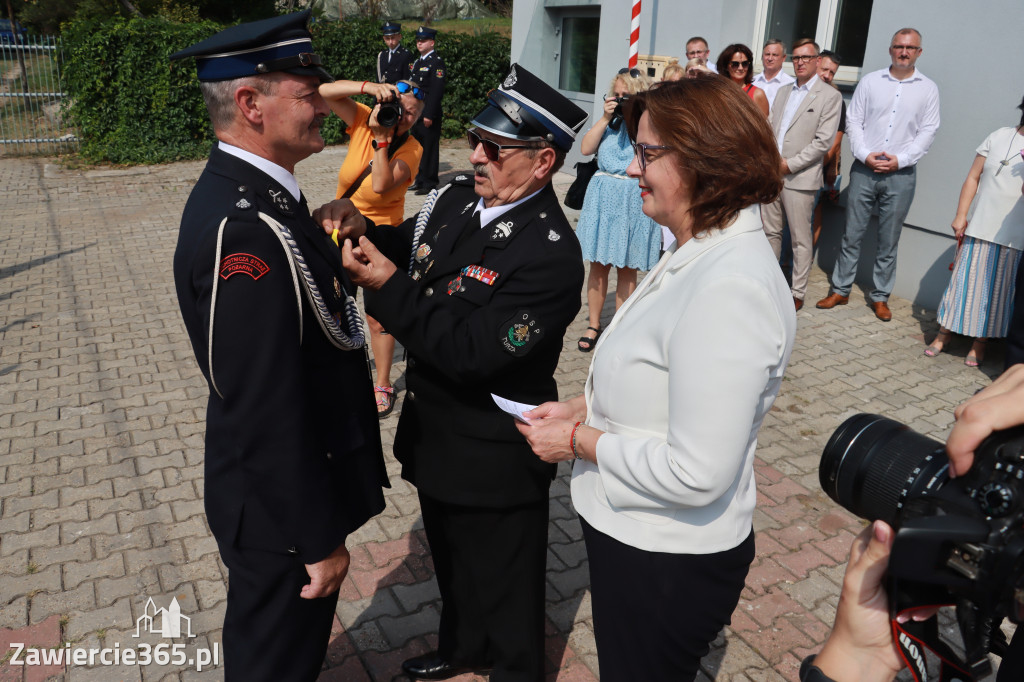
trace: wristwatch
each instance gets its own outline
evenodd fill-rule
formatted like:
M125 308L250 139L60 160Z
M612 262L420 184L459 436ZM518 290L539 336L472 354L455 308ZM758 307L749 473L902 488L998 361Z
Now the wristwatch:
M390 142L382 142L378 143L375 139L371 141L371 145L374 150L382 149L386 149Z

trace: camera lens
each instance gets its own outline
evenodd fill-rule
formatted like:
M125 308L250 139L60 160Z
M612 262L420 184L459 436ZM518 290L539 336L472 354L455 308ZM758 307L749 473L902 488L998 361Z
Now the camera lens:
M380 126L388 128L396 126L402 115L402 108L400 104L396 102L387 102L381 104L377 114L377 121Z
M858 516L871 520L882 520L897 528L904 501L909 497L916 497L921 491L940 488L948 479L948 460L942 443L917 433L899 422L874 414L858 414L846 420L832 435L823 451L819 471L819 479L823 490L836 502Z

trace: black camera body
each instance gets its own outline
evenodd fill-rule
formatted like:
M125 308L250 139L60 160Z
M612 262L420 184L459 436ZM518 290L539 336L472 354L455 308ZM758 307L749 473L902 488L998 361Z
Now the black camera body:
M377 114L377 121L380 126L386 128L391 128L396 127L404 112L401 103L396 101L384 102L380 104Z
M976 450L975 461L968 475L951 479L944 444L917 433L901 423L877 415L860 414L847 419L830 438L822 454L819 477L822 488L835 502L864 519L885 521L897 531L888 568L890 608L893 614L912 607L955 603L968 665L979 675L989 669L988 651L997 651L1006 644L999 627L1004 617L1016 623L1024 622L1024 426L993 433Z
M622 95L624 96L614 97L617 103L612 115L612 117L609 123L609 127L613 130L618 130L623 120L623 103L629 101L629 95Z

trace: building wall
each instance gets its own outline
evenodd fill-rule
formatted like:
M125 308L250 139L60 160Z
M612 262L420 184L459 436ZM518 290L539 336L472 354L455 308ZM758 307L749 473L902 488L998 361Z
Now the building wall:
M938 84L941 100L941 127L929 153L919 164L915 199L901 238L895 294L911 300L923 308L934 310L947 282L955 245L950 228L960 189L979 144L992 130L1019 122L1020 112L1015 108L1024 93L1021 65L1024 61L1024 44L1019 35L1024 19L1024 4L1019 0L989 0L984 3L967 3L959 0L874 1L863 70L868 72L889 66L888 45L894 31L908 25L922 31L924 49L917 64L921 71ZM631 0L515 0L513 17L512 58L549 82L558 83L558 13L581 8L600 11L601 25L596 94L573 94L574 100L594 117L600 115L600 101L609 79L627 61ZM759 0L725 0L721 3L691 0L641 0L640 53L678 56L684 62L685 39L700 34L709 41L712 60L723 46L736 40L753 46ZM820 265L830 272L845 222L843 209L829 209L818 256ZM869 283L873 239L866 242L858 282ZM846 179L853 158L844 142L843 173ZM581 158L576 147L567 167Z

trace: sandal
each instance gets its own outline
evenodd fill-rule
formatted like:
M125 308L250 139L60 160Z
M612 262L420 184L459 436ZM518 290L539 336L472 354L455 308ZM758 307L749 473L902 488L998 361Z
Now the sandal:
M390 415L394 408L395 404L394 388L390 386L374 386L373 388L375 395L376 404L378 409L378 418L383 419Z
M984 361L986 339L976 339L973 344L964 361L964 364L969 367L977 367Z
M945 345L951 341L952 331L940 331L933 340L932 344L927 347L924 351L925 356L933 358L940 354L943 350Z
M602 328L596 328L588 325L587 330L591 330L595 332L595 337L583 336L578 339L578 348L581 352L588 353L593 350L603 330Z

